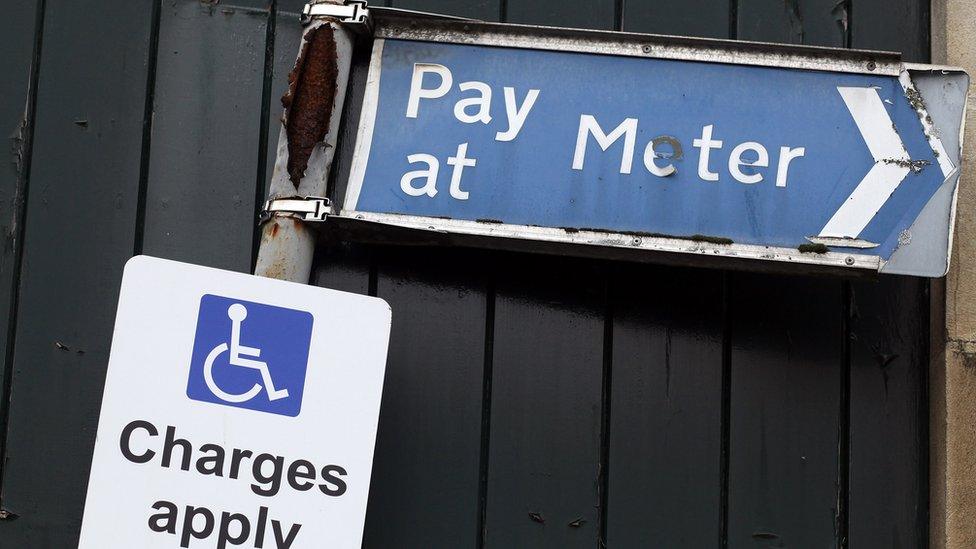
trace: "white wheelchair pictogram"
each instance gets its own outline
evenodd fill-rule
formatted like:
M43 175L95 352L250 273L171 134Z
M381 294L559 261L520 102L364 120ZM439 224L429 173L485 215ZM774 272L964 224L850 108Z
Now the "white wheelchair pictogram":
M204 375L206 384L213 394L222 400L233 403L241 403L251 400L266 388L268 392L269 400L273 401L288 397L288 389L275 390L269 368L266 362L253 359L260 358L261 349L241 345L241 326L247 315L247 310L242 304L236 303L229 307L227 313L232 322L231 336L229 344L225 342L218 345L209 353L204 364ZM257 382L246 392L238 394L229 393L221 389L214 380L213 373L214 362L224 351L229 351L228 363L232 366L243 367L259 370L263 384Z

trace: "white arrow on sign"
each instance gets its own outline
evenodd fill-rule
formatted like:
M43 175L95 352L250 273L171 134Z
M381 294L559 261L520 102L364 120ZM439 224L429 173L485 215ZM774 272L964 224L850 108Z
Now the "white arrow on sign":
M807 238L811 241L836 246L866 248L877 247L876 243L858 239L861 232L873 218L911 170L920 171L928 161L912 161L876 89L871 87L837 87L871 154L875 163L847 199L828 221L817 236ZM913 104L943 175L947 180L958 170L949 158L924 106ZM917 92L907 71L902 71L899 80L907 94L911 91Z
M875 163L843 204L834 214L819 233L818 237L825 238L856 239L912 169L913 164L876 89L859 87L837 87L840 93L874 159Z

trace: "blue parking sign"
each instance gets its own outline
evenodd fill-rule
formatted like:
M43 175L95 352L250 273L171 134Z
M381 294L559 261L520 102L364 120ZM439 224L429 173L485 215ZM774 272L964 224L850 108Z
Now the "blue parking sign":
M601 256L613 248L870 269L890 273L930 276L945 275L960 161L958 137L969 79L962 71L918 68L897 63L839 64L839 70L809 70L824 59L795 52L781 54L765 51L761 59L745 59L731 46L691 58L686 45L661 45L667 55L659 57L639 42L611 48L601 38L590 43L521 35L521 30L433 35L427 29L396 28L392 35L375 41L356 148L340 215L348 218L442 233L500 238L499 244L535 239L534 250L555 242L596 246Z
M307 369L313 319L309 312L208 294L201 298L186 393L193 400L295 417L300 413Z

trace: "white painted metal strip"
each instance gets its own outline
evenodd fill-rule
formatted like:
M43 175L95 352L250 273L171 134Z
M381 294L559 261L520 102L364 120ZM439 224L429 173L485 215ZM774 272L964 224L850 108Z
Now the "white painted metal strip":
M364 181L371 145L379 97L380 86L382 53L385 43L385 39L376 39L374 43L367 80L357 137L343 209L351 211L356 210Z
M344 218L443 233L532 240L543 242L554 242L701 255L706 256L764 260L769 261L875 270L880 269L881 259L876 256L859 254L831 252L823 253L801 253L799 249L747 244L718 244L688 239L633 235L580 229L568 233L565 229L523 225L488 223L456 219L447 219L396 214L344 211L338 216Z
M914 85L907 70L903 70L899 76L899 81L909 100L912 107L916 110L928 141L935 154L936 158L944 177L947 178L956 168L946 151L931 118L928 114L927 110L921 100L921 96ZM911 101L913 95L919 98L917 101Z

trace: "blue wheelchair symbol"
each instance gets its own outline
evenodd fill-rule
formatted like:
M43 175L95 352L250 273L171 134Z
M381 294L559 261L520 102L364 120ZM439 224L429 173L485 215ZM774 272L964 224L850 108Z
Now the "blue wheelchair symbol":
M311 313L208 294L201 299L186 396L195 400L295 417L300 412L307 366L313 319Z

